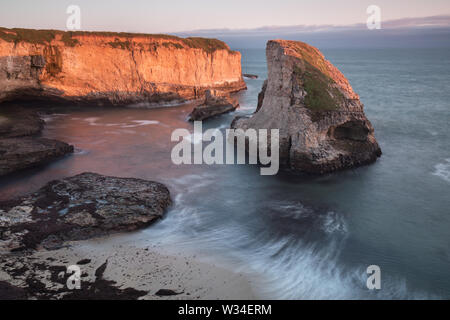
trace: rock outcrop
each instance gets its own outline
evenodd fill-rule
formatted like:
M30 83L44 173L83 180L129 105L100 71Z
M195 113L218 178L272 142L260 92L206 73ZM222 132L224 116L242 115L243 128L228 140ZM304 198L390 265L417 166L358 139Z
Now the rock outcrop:
M240 106L237 99L232 97L226 93L214 90L207 90L205 94L205 100L203 104L195 107L188 117L188 121L201 121L215 116L234 111Z
M109 177L91 173L84 173L76 176L51 182L36 192L32 194L19 199L0 203L0 251L14 251L37 248L41 245L48 249L60 248L64 241L87 239L93 237L123 231L131 231L148 225L162 217L166 209L171 203L169 190L161 183L132 178L123 178Z
M2 106L0 110L0 176L6 175L13 172L45 164L61 157L74 151L74 147L66 143L57 140L35 137L42 132L44 122L35 111L15 106Z
M268 80L258 98L258 111L249 118L236 118L232 124L232 128L279 129L280 135L280 164L297 171L322 174L374 162L382 153L374 136L374 130L363 111L363 105L347 80L338 69L325 59L318 49L301 42L280 40L268 41L266 53L268 65Z
M235 92L246 88L241 72L241 56L239 52L233 51L224 43L216 39L193 38L180 38L173 36L102 32L66 32L51 30L10 29L0 28L0 101L19 99L40 99L94 104L124 104L146 102L159 102L202 98L206 89L216 89L227 92Z
M0 139L0 176L8 174L17 171L45 164L74 151L73 146L61 141L51 139L30 137L25 137L23 138L16 138Z
M36 111L30 110L25 109L18 106L0 106L0 138L13 138L36 135L40 133L44 126L44 121L40 117Z

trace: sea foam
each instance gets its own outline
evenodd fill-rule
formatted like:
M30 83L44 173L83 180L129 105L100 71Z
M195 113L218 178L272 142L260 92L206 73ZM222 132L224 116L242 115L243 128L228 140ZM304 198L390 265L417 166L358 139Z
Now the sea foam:
M435 170L433 173L433 175L437 176L443 179L448 182L450 182L450 158L447 158L444 163L440 163L436 165L435 166Z

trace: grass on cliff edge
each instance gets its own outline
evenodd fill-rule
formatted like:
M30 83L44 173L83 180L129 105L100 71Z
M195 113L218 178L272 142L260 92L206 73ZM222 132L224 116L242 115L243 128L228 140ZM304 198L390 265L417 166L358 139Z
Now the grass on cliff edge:
M329 111L338 110L344 101L344 95L340 92L338 88L333 87L334 81L318 69L308 63L309 62L304 61L305 66L304 70L298 66L294 66L294 74L296 77L299 84L303 87L306 92L305 102L305 106L313 112L313 120L320 120L320 114L324 111Z
M305 43L300 41L296 41L291 47L301 58L303 60L307 63L313 68L317 69L319 71L323 74L331 79L332 77L328 70L326 61L322 54L315 48Z
M227 45L221 40L196 37L182 38L173 35L153 34L127 33L105 32L72 31L66 32L58 30L42 30L15 28L11 29L0 27L0 39L10 42L18 43L21 42L26 42L34 44L48 44L55 39L56 35L62 35L62 40L65 45L73 47L80 43L78 40L73 38L75 36L101 36L127 38L142 37L146 38L170 40L177 41L172 43L168 42L162 44L166 47L172 46L172 47L180 49L184 47L199 49L201 49L209 53L219 50L224 50L231 51ZM109 44L114 47L124 49L129 49L128 40L127 41L111 42ZM181 45L177 42L180 42L184 45Z

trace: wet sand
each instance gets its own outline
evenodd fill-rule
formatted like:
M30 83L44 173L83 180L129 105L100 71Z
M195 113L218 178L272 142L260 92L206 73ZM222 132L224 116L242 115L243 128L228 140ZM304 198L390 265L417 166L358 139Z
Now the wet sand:
M64 275L64 270L71 265L79 265L81 272L81 286L85 287L95 282L97 271L106 265L102 278L114 284L113 287L106 286L95 290L115 291L116 288L125 292L131 289L135 292L141 292L139 299L151 300L164 299L253 299L257 298L252 290L251 283L243 274L236 273L210 263L200 261L194 256L174 252L155 245L142 247L120 241L119 237L106 237L93 240L73 242L69 243L67 247L51 251L43 250L37 251L30 255L17 260L17 256L5 257L1 264L0 281L5 281L19 288L36 280L45 285L50 291L54 290L55 294L46 297L55 298L61 298L70 291L63 287L69 274ZM21 274L11 277L11 273L3 266L13 263L11 270L18 270L22 269ZM177 294L163 296L155 295L161 289L170 290ZM109 296L109 292L99 292L98 296ZM81 299L87 298L91 299L96 297L86 296L82 294ZM31 267L38 264L39 268ZM127 298L125 295L119 298ZM169 255L164 253L170 251Z

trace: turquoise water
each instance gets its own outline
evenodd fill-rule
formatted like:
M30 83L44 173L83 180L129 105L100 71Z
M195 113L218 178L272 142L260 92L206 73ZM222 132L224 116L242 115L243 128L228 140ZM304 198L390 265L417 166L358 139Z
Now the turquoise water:
M371 299L450 298L450 87L450 49L414 49L352 50L334 49L322 51L347 77L364 104L367 116L372 122L384 155L373 165L321 177L308 177L281 172L276 176L260 176L257 166L174 166L170 160L170 134L176 128L193 128L185 119L193 105L148 110L131 108L81 110L71 109L47 118L46 136L63 140L76 145L76 154L46 167L20 174L0 182L0 198L7 198L35 190L49 180L88 171L118 176L130 176L161 181L169 185L175 203L162 221L139 234L151 244L168 245L197 254L199 258L217 263L246 274L252 281L256 294L262 298L317 299ZM236 115L252 113L256 107L257 95L266 76L265 50L243 50L243 72L260 75L257 80L247 80L248 90L240 94L240 111L209 120L203 127L225 130ZM366 288L366 267L377 264L381 269L381 291L371 291Z

